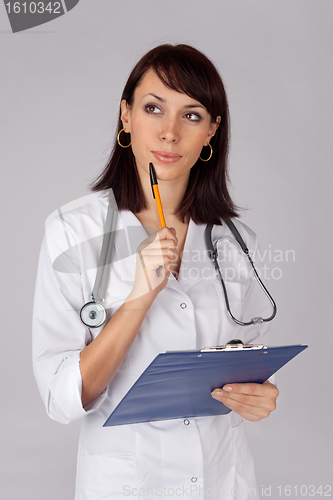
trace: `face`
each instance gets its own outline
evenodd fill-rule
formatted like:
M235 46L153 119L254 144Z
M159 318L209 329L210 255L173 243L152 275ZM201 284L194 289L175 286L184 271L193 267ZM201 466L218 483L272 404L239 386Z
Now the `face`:
M144 76L139 86L135 89L133 104L130 108L124 100L121 104L122 113L121 117L125 131L131 134L131 143L141 181L149 174L149 162L153 163L159 181L173 181L177 180L188 181L190 170L197 160L202 150L203 146L208 144L211 137L215 134L219 123L212 123L210 115L204 106L194 99L185 94L177 92L166 87L153 70L149 70Z

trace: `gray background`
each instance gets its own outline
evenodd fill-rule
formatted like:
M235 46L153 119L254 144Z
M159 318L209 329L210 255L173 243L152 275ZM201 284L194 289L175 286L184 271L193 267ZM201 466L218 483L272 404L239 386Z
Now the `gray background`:
M1 363L1 493L5 499L68 500L73 498L77 441L80 424L61 425L47 418L34 382L31 365L31 314L36 268L45 219L56 208L87 193L87 185L99 173L107 158L114 132L120 95L126 78L134 64L144 52L161 42L183 42L192 44L208 55L218 67L225 81L229 97L232 121L231 179L236 202L244 208L241 219L258 233L263 250L295 250L295 262L266 262L270 269L281 267L282 279L269 279L268 285L280 308L274 325L271 344L308 343L309 348L280 372L278 408L267 420L247 426L255 458L259 487L271 488L271 498L280 498L278 487L290 485L294 487L289 498L301 498L301 485L332 485L332 433L330 423L332 412L332 241L331 228L332 168L332 27L333 5L331 0L167 0L127 0L121 3L110 0L82 0L72 11L52 22L22 33L11 34L4 6L0 5L1 81L1 265L3 308ZM303 498L322 498L320 494L310 497L303 487Z

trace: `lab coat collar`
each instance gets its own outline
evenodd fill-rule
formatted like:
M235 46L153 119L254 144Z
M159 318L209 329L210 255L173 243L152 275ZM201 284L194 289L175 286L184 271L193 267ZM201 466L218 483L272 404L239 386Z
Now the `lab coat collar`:
M177 290L181 292L185 292L194 285L205 279L210 279L214 278L213 268L206 249L204 235L206 225L197 225L190 219L183 252L183 257L180 269L178 281L171 273L166 286ZM124 254L124 239L116 238L115 245L115 250L117 254L115 265L123 281L134 282L136 262L136 250L142 241L148 237L148 233L133 213L129 211L119 211L118 226L119 233L125 235L127 244L127 253Z

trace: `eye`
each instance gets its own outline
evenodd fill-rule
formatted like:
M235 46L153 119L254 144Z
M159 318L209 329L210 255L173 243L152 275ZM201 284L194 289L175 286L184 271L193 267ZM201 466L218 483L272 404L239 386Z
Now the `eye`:
M185 114L185 118L186 118L191 121L201 121L202 118L200 114L198 113L189 112Z
M144 106L147 113L152 114L160 114L161 112L159 108L156 105L152 104L148 104Z

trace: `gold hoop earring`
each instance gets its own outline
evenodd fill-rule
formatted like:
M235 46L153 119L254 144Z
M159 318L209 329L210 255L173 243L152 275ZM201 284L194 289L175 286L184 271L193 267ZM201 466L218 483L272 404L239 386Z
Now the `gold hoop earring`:
M126 133L124 128L120 130L117 136L117 141L120 147L121 146L123 148L127 148L131 146L131 142L127 145L125 145L121 144L120 139L120 134L124 131Z
M200 154L199 156L200 160L204 162L206 162L210 160L213 154L213 149L210 143L209 142L207 146L211 147L210 148L210 154L208 158L206 159L201 158Z

